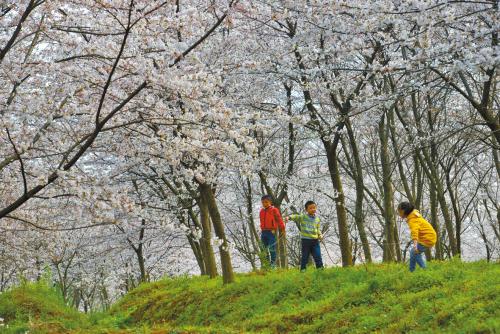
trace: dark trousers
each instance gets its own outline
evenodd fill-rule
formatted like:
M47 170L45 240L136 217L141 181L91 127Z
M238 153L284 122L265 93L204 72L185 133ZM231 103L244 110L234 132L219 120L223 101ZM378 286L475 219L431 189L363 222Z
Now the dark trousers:
M301 239L302 252L301 263L301 270L305 270L310 255L312 255L315 262L316 268L323 268L323 264L321 254L320 243L318 239Z
M268 230L264 230L261 234L261 241L263 245L268 263L273 267L275 266L276 260L276 238L273 232Z

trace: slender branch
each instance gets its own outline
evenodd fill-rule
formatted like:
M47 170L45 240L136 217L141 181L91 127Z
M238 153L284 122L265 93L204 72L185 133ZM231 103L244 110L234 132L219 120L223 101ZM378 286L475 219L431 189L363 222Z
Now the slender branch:
M141 84L135 90L112 111L96 126L93 133L88 138L71 160L61 168L66 171L73 167L93 143L107 122L131 100L143 90L147 85L146 81ZM1 210L0 211L0 219L6 216L18 208L35 195L57 179L59 174L55 171L47 177L47 182L38 185L30 190L26 194L19 198L9 205Z
M103 222L92 224L81 226L69 228L50 228L39 225L33 222L26 219L10 215L6 215L5 218L16 220L40 230L51 231L70 231L84 229L101 226L108 225L114 225L117 223L115 222Z
M217 21L208 31L189 47L184 51L183 50L182 54L177 57L176 58L173 63L169 65L169 67L173 67L174 66L178 63L193 50L202 43L220 26L227 16L229 9L217 20ZM231 1L230 5L229 3L229 8L233 7L231 6L237 1Z
M132 9L134 5L134 0L131 0L129 7L128 14L128 20L123 39L120 48L119 52L116 58L110 73L108 77L102 92L95 118L96 126L99 122L99 119L103 104L114 73L120 60L125 48L126 42L130 32L131 28L130 24L131 20Z
M20 163L21 173L23 180L23 185L24 189L23 196L26 196L27 194L27 186L26 175L24 167L23 159L22 159L20 154L14 142L11 137L10 132L7 127L6 129L7 135L10 142L14 149L17 160L19 160Z
M5 57L7 53L12 47L15 41L21 32L23 23L25 22L31 13L37 6L41 5L44 1L40 1L30 0L30 1L17 25L15 30L11 36L11 37L4 47L0 50L0 63L3 63L2 62Z

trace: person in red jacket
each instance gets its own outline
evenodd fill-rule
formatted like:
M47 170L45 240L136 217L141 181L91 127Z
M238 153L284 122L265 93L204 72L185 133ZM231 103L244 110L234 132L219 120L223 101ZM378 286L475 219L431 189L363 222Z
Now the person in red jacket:
M266 259L273 269L276 265L276 233L279 228L281 234L284 234L285 228L279 209L273 206L272 196L268 195L264 195L261 199L262 205L263 206L260 212L261 241L264 247L266 254Z

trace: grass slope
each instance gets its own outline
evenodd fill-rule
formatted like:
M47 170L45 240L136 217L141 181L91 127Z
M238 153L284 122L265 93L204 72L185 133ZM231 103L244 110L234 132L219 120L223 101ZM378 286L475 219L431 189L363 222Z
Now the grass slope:
M369 332L392 333L500 333L500 265L482 262L470 263L452 262L431 263L428 270L418 270L411 275L406 267L398 264L361 266L350 268L332 268L321 271L310 269L305 274L295 270L251 273L237 276L236 284L223 286L221 280L210 280L205 277L167 279L142 285L125 296L106 313L85 316L65 307L55 291L40 284L26 285L0 295L0 314L9 326L7 333L25 333L12 330L11 323L32 333L250 333L365 333ZM40 294L51 297L41 299Z
M0 333L35 333L39 332L46 333L64 333L69 330L81 327L87 322L86 316L80 313L76 310L66 306L61 295L53 288L49 287L45 280L35 283L24 283L20 286L4 293L0 294L0 316L3 320L0 324Z

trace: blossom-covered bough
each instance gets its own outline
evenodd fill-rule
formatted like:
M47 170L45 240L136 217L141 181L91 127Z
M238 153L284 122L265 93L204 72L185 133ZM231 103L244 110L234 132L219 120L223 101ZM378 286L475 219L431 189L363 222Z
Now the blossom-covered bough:
M24 276L35 279L48 266L68 301L85 310L107 305L118 295L143 281L171 274L199 272L214 278L221 271L225 282L232 282L234 270L258 269L262 255L254 220L262 193L273 194L282 212L290 213L308 198L318 203L325 226L326 246L341 265L375 261L404 261L406 253L405 225L396 219L393 205L401 199L409 200L427 215L440 236L432 257L495 258L499 255L500 236L498 196L500 172L498 98L498 1L235 1L28 0L2 2L0 14L0 291ZM297 263L297 232L290 226L281 246L280 260L283 267Z

